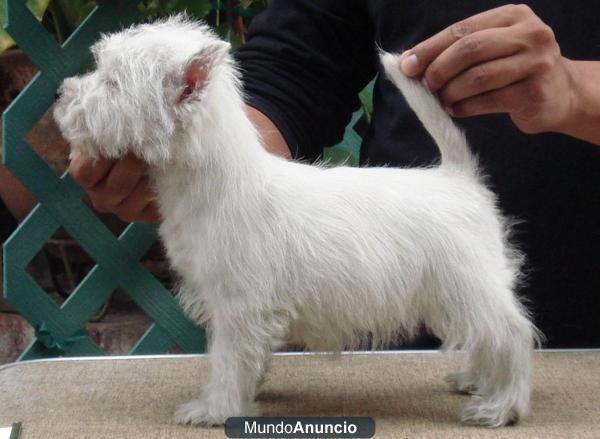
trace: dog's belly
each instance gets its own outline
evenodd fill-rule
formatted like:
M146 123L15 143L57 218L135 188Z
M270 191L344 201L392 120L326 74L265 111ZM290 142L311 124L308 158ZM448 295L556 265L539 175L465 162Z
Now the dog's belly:
M422 310L423 289L426 282L421 273L417 273L414 279L407 279L401 274L395 276L382 270L374 280L371 274L372 284L358 273L356 277L349 279L344 287L341 278L334 279L337 285L326 284L319 290L305 291L296 293L305 297L302 303L298 303L294 313L295 317L290 326L289 338L292 343L304 346L311 351L335 351L347 348L367 348L381 346L402 338L411 338L421 322ZM332 273L332 281L336 274Z

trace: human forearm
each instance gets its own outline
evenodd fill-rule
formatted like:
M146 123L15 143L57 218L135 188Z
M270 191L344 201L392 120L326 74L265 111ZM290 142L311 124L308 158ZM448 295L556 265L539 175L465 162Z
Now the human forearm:
M258 110L248 105L245 108L247 116L253 124L261 136L265 149L274 154L289 159L291 158L290 150L283 136L277 127L268 117Z
M572 84L571 109L564 123L555 130L600 146L600 61L568 61Z

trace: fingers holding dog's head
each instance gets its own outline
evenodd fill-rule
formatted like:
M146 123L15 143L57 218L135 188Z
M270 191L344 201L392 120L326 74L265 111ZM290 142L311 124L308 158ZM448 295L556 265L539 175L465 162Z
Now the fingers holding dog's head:
M96 160L80 154L73 154L68 169L73 180L85 189L91 189L103 179L104 179L114 164L113 160L103 159L98 159Z

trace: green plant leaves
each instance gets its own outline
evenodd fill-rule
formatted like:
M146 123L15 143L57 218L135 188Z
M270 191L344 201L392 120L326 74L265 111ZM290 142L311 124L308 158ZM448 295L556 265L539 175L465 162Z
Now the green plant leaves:
M56 37L61 44L67 38L96 6L96 2L91 0L30 0L26 3L29 8L39 20L44 19L44 24ZM191 16L197 19L204 19L214 9L224 9L224 4L217 0L144 0L139 3L139 8L144 18L148 21L185 11ZM238 0L235 4L234 13L245 17L255 15L267 6L269 0ZM241 45L240 37L227 24L216 22L216 31L221 37L231 43L234 50ZM0 53L15 44L11 37L4 31L0 29ZM0 26L4 26L4 13L6 0L0 0Z
M186 11L190 15L196 18L203 19L211 10L211 4L210 0L145 0L140 3L140 9L144 17L149 20L159 17L163 17L180 12Z
M242 44L242 43L239 37L236 33L231 27L224 23L220 24L215 29L220 38L230 43L231 45L231 49L233 52L239 48Z
M78 26L88 14L92 11L95 6L95 2L87 0L51 0L60 8L64 15L72 30Z
M85 0L51 0L48 10L52 17L52 22L57 39L62 43L69 34L74 31L96 6L95 1Z
M4 52L7 49L15 44L14 40L10 36L6 31L4 31L5 18L6 0L0 0L0 53ZM36 17L39 20L41 20L48 5L50 0L30 0L26 2L27 6Z

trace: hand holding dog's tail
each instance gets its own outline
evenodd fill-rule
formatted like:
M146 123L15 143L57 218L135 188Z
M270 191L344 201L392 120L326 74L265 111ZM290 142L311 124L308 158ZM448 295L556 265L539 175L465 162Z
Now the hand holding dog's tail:
M401 92L405 99L436 143L441 151L441 166L445 168L454 168L458 170L473 173L477 173L477 161L470 152L464 133L456 126L450 117L443 109L438 101L418 80L407 77L402 72L400 66L401 59L399 54L393 54L385 52L380 52L380 60L387 76Z

